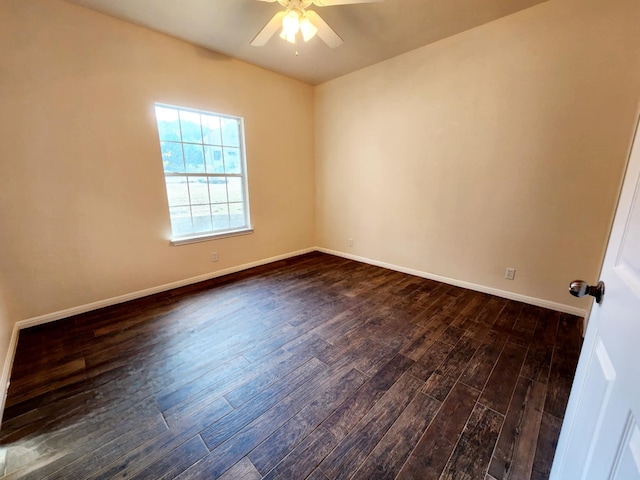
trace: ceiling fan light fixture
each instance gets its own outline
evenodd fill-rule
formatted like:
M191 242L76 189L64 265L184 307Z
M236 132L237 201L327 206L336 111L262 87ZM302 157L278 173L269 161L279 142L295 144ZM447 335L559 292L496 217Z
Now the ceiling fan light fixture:
M258 33L251 42L252 46L260 47L264 46L274 34L280 30L280 37L290 43L296 44L299 36L306 42L317 36L327 45L331 48L336 48L343 44L343 40L315 11L306 9L314 5L318 7L365 3L377 3L385 0L260 0L258 1L273 3L277 2L284 9L276 13Z
M295 36L299 32L300 28L300 16L298 12L294 10L290 10L284 17L282 21L283 34L287 36Z
M295 44L296 42L296 34L294 34L287 32L283 29L279 36L284 40L285 40L290 43Z
M307 17L305 12L305 14L300 22L300 30L302 34L304 42L307 42L317 35L318 29Z

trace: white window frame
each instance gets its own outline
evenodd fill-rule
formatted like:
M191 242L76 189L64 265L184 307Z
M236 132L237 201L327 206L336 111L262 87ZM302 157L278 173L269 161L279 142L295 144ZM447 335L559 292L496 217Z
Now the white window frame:
M170 241L172 245L180 245L239 235L244 235L253 233L250 216L247 167L244 126L244 118L225 114L160 103L154 103L154 115L156 107L177 110L180 128L180 141L162 139L157 116L156 120L159 142L162 152L162 142L169 142L181 145L183 161L185 165L184 173L167 172L164 167L164 159L161 154L163 172L167 191L167 198L168 212L171 218L171 209L178 206L170 204L168 178L185 177L187 181L187 189L189 193L189 203L179 207L188 207L193 227L193 207L205 205L193 203L189 186L189 179L198 178L206 178L209 186L209 178L240 178L242 186L242 202L244 218L244 225L240 227L221 228L198 232L193 232L181 235L175 233L172 220L172 236ZM231 146L225 146L222 131L220 145L205 143L204 132L202 132L202 142L185 142L182 136L182 125L179 112L185 112L230 119L238 122L239 131L238 145L231 148L239 148L241 173L215 173L206 171L207 162L205 159L205 172L187 172L184 150L185 145L201 145L203 149L203 160L205 157L204 148L208 146L223 149ZM207 187L211 217L211 225L214 226L213 214L211 207L216 204L225 205L220 202L212 202L210 188ZM230 202L227 195L227 211L229 212L230 204L240 202ZM228 213L230 223L232 214Z

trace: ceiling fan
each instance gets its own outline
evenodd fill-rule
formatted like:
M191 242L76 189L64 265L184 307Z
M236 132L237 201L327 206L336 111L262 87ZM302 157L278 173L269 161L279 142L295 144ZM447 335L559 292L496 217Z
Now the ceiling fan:
M320 7L364 3L377 3L385 0L257 0L272 3L277 1L286 10L276 13L260 32L252 39L251 46L264 46L275 33L282 27L280 37L290 43L295 44L300 33L305 42L309 41L317 34L329 47L334 48L340 46L343 42L342 38L314 11L306 9L313 5Z

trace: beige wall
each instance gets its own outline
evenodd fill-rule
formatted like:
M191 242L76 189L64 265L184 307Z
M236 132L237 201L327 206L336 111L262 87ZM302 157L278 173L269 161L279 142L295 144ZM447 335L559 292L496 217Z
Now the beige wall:
M430 273L584 309L588 302L568 296L567 283L576 277L596 281L635 122L640 91L640 3L636 0L557 0L540 5L319 86L316 90L317 239L320 246ZM517 268L516 281L503 279L505 267ZM354 240L353 248L348 247L348 237Z
M0 206L0 267L16 306L11 322L122 295L314 246L313 87L118 20L57 0L3 0L0 4ZM170 228L153 104L160 102L244 116L252 216L255 234L175 247L169 246ZM220 260L216 265L210 261L212 251L218 251Z

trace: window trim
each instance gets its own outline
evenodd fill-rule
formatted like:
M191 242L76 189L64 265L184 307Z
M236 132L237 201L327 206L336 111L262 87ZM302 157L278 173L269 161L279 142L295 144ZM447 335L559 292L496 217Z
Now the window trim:
M212 233L204 235L191 236L187 237L173 238L169 241L172 246L177 246L208 241L230 237L249 235L254 233L254 229L250 227L248 228L238 229L230 231L226 231L218 233Z
M239 227L179 235L174 235L172 225L170 244L176 246L235 236L252 234L254 230L251 222L249 192L249 184L245 135L244 117L225 114L158 102L154 102L154 116L158 133L159 146L163 141L160 137L155 110L156 107L173 109L179 112L184 111L207 115L214 115L219 118L225 118L237 121L239 125L238 140L238 146L240 150L242 173L238 174L212 173L205 172L201 173L168 173L163 170L163 177L166 190L167 186L167 178L174 176L190 177L223 178L234 177L242 179L243 193L243 211L245 219L245 226ZM181 139L179 143L184 150L184 144L189 144L206 146L203 139L202 143L185 142ZM167 194L167 211L171 220L171 208ZM224 149L224 144L219 146ZM190 201L189 207L193 206Z

